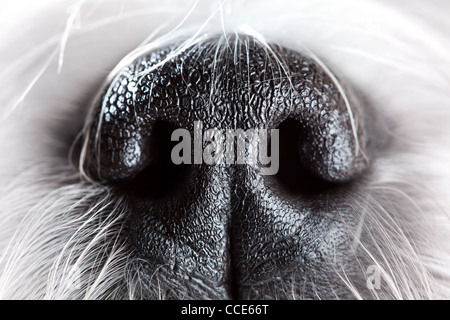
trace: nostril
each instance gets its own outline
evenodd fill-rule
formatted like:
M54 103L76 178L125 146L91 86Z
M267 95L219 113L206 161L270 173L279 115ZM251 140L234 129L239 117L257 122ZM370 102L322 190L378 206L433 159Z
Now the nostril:
M310 118L306 122L302 116L285 119L278 127L280 139L279 144L279 170L276 177L287 189L294 193L311 194L317 194L333 188L343 183L350 182L360 175L368 166L368 160L365 156L367 145L363 130L359 128L358 137L353 135L351 124L342 114L333 119L333 116L322 122ZM334 114L333 109L329 113Z
M153 124L152 129L147 140L148 158L146 166L130 178L119 181L115 183L124 193L147 199L160 198L170 194L181 188L187 180L190 170L190 166L183 164L175 165L171 158L171 152L176 142L171 141L171 134L176 129L175 126L165 121L158 121Z
M155 165L151 165L144 169L131 179L117 182L113 184L115 186L124 194L147 200L153 200L167 197L180 190L187 180L191 171L189 166L185 165L175 165L167 163L162 163Z
M139 128L138 133L129 139L116 139L114 144L108 136L105 141L90 139L87 148L92 157L90 162L86 162L87 170L94 179L105 182L120 189L123 193L139 197L154 198L161 197L174 191L182 185L189 172L189 167L185 165L175 165L171 159L171 151L175 143L171 141L171 134L177 128L166 121L153 121L148 126ZM119 126L110 127L107 123L101 127L102 133L109 132L109 136L122 137L127 136Z
M307 167L302 160L301 151L302 140L304 136L304 130L299 121L291 118L284 121L278 126L279 134L279 170L275 177L284 187L285 191L307 195L317 194L329 190L337 185L320 177Z

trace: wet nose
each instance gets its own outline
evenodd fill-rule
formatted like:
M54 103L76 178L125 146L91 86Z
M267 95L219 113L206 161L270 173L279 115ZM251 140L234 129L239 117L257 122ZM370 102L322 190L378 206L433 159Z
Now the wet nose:
M248 35L211 38L187 47L176 44L141 54L121 69L108 81L87 120L82 162L84 171L92 178L109 186L129 199L130 215L127 227L133 248L152 270L162 270L182 282L188 279L201 279L195 290L202 290L212 297L247 297L254 293L253 284L267 281L295 267L307 265L310 257L319 255L318 236L307 231L331 228L322 196L330 190L353 181L368 167L370 154L364 110L323 64L309 54L259 42ZM247 156L254 142L258 150L264 149L272 162L277 161L276 169L265 175L263 170L272 163L237 161L243 151ZM183 295L183 289L171 289L174 296ZM209 162L205 154L222 161ZM267 140L262 139L260 132L266 132Z

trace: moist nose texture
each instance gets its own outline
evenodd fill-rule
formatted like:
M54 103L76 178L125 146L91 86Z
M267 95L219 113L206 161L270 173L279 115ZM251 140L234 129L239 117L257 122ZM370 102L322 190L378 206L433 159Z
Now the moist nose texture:
M363 110L343 90L331 73L307 55L275 45L266 45L249 36L214 37L179 52L176 44L144 54L117 73L93 108L87 123L84 168L95 179L126 195L130 203L129 236L137 255L145 261L150 271L163 273L169 295L176 297L189 296L189 292L201 292L208 297L263 297L268 290L276 290L276 280L295 269L315 268L330 252L323 248L324 237L336 227L329 217L334 214L325 204L330 191L355 179L368 167L370 151ZM275 175L261 175L261 167L242 164L209 165L205 163L174 165L170 153L176 142L171 141L171 132L182 127L194 138L194 122L201 122L204 130L211 129L223 130L276 129L280 131L279 153L280 169ZM335 244L339 247L342 239L338 237Z

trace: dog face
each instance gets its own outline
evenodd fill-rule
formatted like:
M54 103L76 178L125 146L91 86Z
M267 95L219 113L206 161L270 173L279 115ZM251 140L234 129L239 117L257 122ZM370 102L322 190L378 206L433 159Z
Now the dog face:
M405 12L405 5L366 1L285 1L279 2L156 2L122 1L34 4L29 15L18 5L21 18L8 21L9 30L2 35L2 125L0 129L0 296L4 298L99 299L112 298L227 299L444 298L449 297L449 261L449 145L450 95L448 91L449 59L443 3L415 3L416 7ZM257 149L252 163L243 159Z

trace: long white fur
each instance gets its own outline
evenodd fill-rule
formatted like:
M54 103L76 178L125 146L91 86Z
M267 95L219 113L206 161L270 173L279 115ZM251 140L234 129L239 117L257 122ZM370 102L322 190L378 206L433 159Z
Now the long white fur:
M306 48L339 74L340 78L359 87L386 121L384 129L391 138L391 145L375 162L365 187L352 196L354 200L350 204L359 222L357 228L348 228L356 258L360 259L362 273L371 264L380 266L383 290L372 290L369 296L360 292L343 271L336 267L344 288L350 289L355 298L408 299L431 299L450 298L450 126L450 39L447 35L450 28L446 15L450 8L446 1L372 1L368 0L198 1L128 1L17 1L4 11L0 45L0 117L0 230L0 299L23 299L140 298L142 287L139 272L130 272L131 256L120 234L122 222L127 213L126 203L105 189L84 179L60 151L65 149L65 141L49 129L59 125L69 127L74 112L95 97L101 84L123 57L129 62L129 52L140 52L143 42L148 49L185 37L187 46L200 37L222 32L255 33L263 42L274 42L293 49ZM155 290L164 299L164 286L155 274ZM186 297L196 297L195 289L186 289Z

